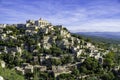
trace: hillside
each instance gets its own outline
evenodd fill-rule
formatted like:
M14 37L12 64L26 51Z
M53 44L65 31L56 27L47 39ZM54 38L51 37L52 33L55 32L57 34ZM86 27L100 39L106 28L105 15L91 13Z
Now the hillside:
M80 36L75 34L71 34L66 28L61 25L53 25L45 20L40 19L35 21L34 20L30 20L26 21L26 24L16 24L10 25L6 24L2 24L0 28L0 57L1 61L5 63L5 67L11 69L16 70L16 71L19 75L23 75L27 80L36 80L40 79L45 80L51 79L50 80L58 79L59 80L63 79L68 80L75 79L73 80L80 79L89 79L93 78L98 79L103 79L103 80L107 78L110 79L114 79L116 75L113 74L112 70L114 70L115 63L114 58L114 53L109 49L104 48L98 44L97 45L87 39L85 39ZM2 67L2 62L1 65Z
M91 38L92 39L93 38L93 41L94 39L97 39L97 38L100 39L102 41L102 40L104 41L105 40L106 42L111 42L112 43L113 42L114 43L114 42L119 42L120 43L120 32L77 32L77 34L79 34ZM105 39L107 39L105 40ZM101 38L101 39L100 38ZM108 40L109 39L109 40ZM107 41L106 40L107 40Z

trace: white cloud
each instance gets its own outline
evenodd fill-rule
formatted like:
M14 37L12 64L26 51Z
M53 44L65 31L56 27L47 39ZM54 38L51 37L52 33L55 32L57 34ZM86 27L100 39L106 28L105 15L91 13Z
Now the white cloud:
M72 26L70 30L73 31L78 31L76 32L81 31L86 31L90 32L88 31L92 32L97 31L102 32L106 31L111 32L119 32L120 30L120 20L118 19L119 20L114 19L112 20L107 19L103 20L94 20L84 23L80 25L74 26L77 28L73 29L72 30Z
M53 0L51 3L51 0L47 0L49 1L47 2L44 0L38 0L31 2L24 3L24 0L19 0L10 1L2 0L2 6L0 6L0 11L1 13L0 18L2 19L0 22L1 23L15 23L24 22L28 19L37 19L40 17L42 17L46 19L54 24L61 24L66 27L70 30L76 30L93 31L120 31L120 15L119 17L120 11L120 4L115 1L111 2L111 0L98 0L100 1L95 0L88 2L90 3L85 2L85 4L79 4L76 2L76 4L72 4L72 3L76 1L73 0L71 1L69 5L67 2L69 2L65 0L64 4L63 5L62 1L55 1ZM6 7L6 5L11 5L10 7ZM77 0L78 2L83 1L81 0Z

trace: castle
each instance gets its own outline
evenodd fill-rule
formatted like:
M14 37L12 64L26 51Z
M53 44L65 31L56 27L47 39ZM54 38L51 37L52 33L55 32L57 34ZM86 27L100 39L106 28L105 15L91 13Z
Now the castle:
M15 26L19 28L28 27L33 27L37 26L38 27L42 27L50 25L53 25L46 20L44 20L41 18L38 20L33 21L35 20L28 20L27 19L26 24L0 24L0 28L5 28L7 26Z
M42 27L47 26L52 24L48 22L49 21L43 20L40 18L40 19L35 21L33 20L27 20L26 23L26 27L35 26Z

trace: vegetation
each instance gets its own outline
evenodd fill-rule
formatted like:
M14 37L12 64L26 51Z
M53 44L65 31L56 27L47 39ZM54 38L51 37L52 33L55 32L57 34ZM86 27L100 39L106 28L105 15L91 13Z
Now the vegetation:
M2 48L0 48L0 51L4 51L0 55L0 59L6 62L6 68L1 68L0 66L0 76L3 76L5 80L26 80L24 79L31 80L29 79L38 80L56 80L54 79L61 80L76 80L80 79L85 80L119 80L120 70L115 71L115 67L120 65L120 46L118 46L118 42L117 41L117 45L115 41L106 42L109 40L103 39L104 40L97 38L92 37L90 38L86 37L77 35L78 34L73 34L71 35L73 38L76 37L74 41L73 42L72 38L66 38L70 43L74 43L71 47L75 48L81 46L81 45L84 46L80 48L81 50L84 49L84 52L77 58L76 56L72 56L74 55L74 51L70 49L70 47L63 46L59 45L56 44L57 40L60 43L66 43L62 41L64 39L63 38L60 34L60 29L67 31L69 31L65 28L64 28L57 26L55 27L54 25L54 30L56 31L49 32L49 36L57 36L54 41L50 38L48 42L44 42L44 36L48 36L48 34L44 34L43 32L38 31L38 33L37 34L29 35L25 34L25 30L23 29L17 29L16 27L12 26L7 26L9 27L5 28L3 33L8 33L7 36L8 37L7 41L5 40L0 40L0 46L2 46ZM18 73L14 70L14 67L23 65L21 64L24 63L28 63L34 66L35 65L39 65L46 66L49 71L41 71L36 69L33 73L26 73L24 76ZM103 57L101 62L93 57L88 57L89 53L91 53L91 49L90 48L86 48L88 42L90 42L99 48L105 50L108 50L109 52L108 54L104 55L102 55ZM61 74L56 77L55 78L54 73L51 68L53 65L56 66L65 66L70 67L71 73L65 73ZM11 52L13 51L4 52L6 46L11 49L16 49L16 47L20 47L22 50L22 52L20 53L16 51L18 50ZM43 46L48 43L52 46L50 49L48 49L43 47ZM84 62L78 59L84 58ZM78 43L77 39L80 39L80 43ZM77 65L77 62L81 62L79 63ZM101 51L100 53L102 53L102 50ZM40 45L37 44L40 43ZM51 57L48 56L53 56ZM11 37L12 35L12 39ZM74 68L73 66L74 64Z
M1 76L6 80L25 80L23 75L17 74L16 71L11 69L5 68L4 69L0 67L0 76Z

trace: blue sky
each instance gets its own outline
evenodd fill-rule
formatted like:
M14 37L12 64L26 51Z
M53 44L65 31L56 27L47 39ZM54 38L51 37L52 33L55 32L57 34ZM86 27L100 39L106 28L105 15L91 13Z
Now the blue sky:
M101 32L105 31L114 32L119 32L120 30L120 0L0 0L0 24L5 23L11 24L14 23L24 23L27 21L25 20L31 19L36 20L40 18L40 17L47 20L55 25L58 24L60 24L68 28L69 30L74 31L89 31L93 32L97 31Z

